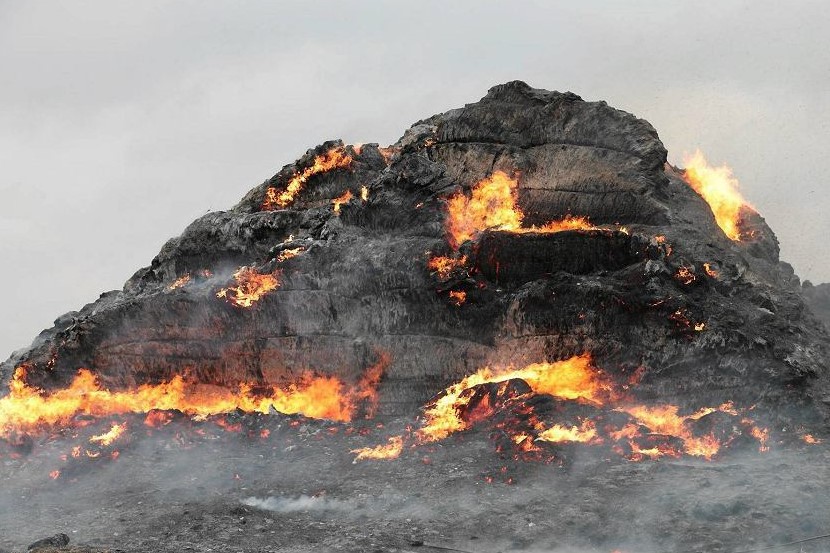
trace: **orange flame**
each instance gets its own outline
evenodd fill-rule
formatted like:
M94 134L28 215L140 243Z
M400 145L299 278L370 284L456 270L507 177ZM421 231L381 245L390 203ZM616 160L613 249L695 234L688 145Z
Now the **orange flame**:
M584 216L571 216L569 215L561 220L548 222L540 228L532 227L520 230L523 232L558 232L570 230L595 230L598 228L591 224L588 218Z
M717 410L732 408L729 406L724 406L717 408L707 408L686 416L678 415L679 409L676 405L662 405L656 406L635 405L616 409L630 415L652 432L677 437L684 443L684 452L692 456L700 456L710 460L720 449L720 443L714 436L708 435L701 437L694 436L688 425L689 421L696 420Z
M711 263L705 262L707 263L703 263L703 267L706 274L711 278L716 279L719 275L718 271L712 267Z
M463 256L457 259L452 257L440 256L436 256L429 259L427 265L428 269L436 274L441 280L446 280L454 270L461 268L467 263L467 256Z
M187 273L177 278L173 283L171 283L167 288L167 290L170 291L180 288L184 286L191 281L191 274Z
M518 180L502 171L497 171L488 177L480 181L473 187L469 199L462 191L448 198L448 216L446 225L451 244L455 249L463 242L472 238L484 230L491 229L527 233L550 233L571 230L597 230L584 216L568 216L559 221L551 221L539 227L522 227L524 215L517 203Z
M454 305L459 306L463 305L465 303L467 294L466 291L460 290L461 291L453 290L449 292L449 296L450 300Z
M238 307L248 308L258 301L266 294L280 285L278 278L279 273L269 274L260 274L252 267L245 266L237 270L233 275L237 285L219 290L216 295L217 298L223 298L230 303Z
M302 253L306 249L303 247L296 247L283 250L278 254L276 258L277 262L283 262L287 260L295 257Z
M738 190L739 186L738 180L733 176L732 171L728 166L711 167L701 152L697 150L694 155L684 158L685 172L685 180L709 205L718 225L729 238L734 241L739 241L744 237L740 227L742 218L741 214L744 208L754 210L744 199Z
M337 168L342 168L350 166L353 160L342 147L338 147L315 157L313 164L293 176L283 191L278 192L276 188L271 187L267 188L265 199L262 205L262 210L272 211L278 209L285 208L293 202L309 180L316 175L330 171Z
M821 443L821 440L820 440L816 438L811 434L805 434L801 436L802 441L807 444L813 445Z
M320 376L306 371L294 382L283 388L258 386L255 394L251 384L243 383L235 390L204 384L186 382L180 375L160 384L146 384L130 390L111 391L101 387L92 372L82 368L68 387L46 393L25 383L26 370L21 367L16 370L10 385L10 393L0 399L0 437L5 437L16 431L33 431L58 425L72 425L73 418L79 415L102 417L132 413L145 413L176 410L189 416L202 417L231 412L238 409L245 412L269 413L272 408L284 414L300 414L313 418L349 422L362 406L371 411L377 401L376 387L389 360L384 356L379 363L369 369L356 385L350 387L334 376ZM95 437L93 441L102 443L116 439L126 425L115 425L108 433ZM164 417L148 416L144 423L153 426L166 423Z
M680 282L685 285L689 285L693 283L696 279L695 275L690 267L684 266L680 266L674 276L674 278Z
M381 460L382 459L393 459L399 457L403 450L403 436L394 436L389 438L387 443L373 447L368 447L351 450L350 452L357 454L353 462L369 459Z
M750 435L760 442L759 451L764 452L769 451L768 441L769 439L769 430L766 428L762 428L755 426L751 420L745 417L741 422L749 427Z
M602 380L599 374L591 369L591 357L587 354L556 362L532 364L520 369L509 368L503 369L484 368L449 387L424 410L424 425L415 433L420 442L434 442L445 438L449 435L467 428L467 423L461 418L460 410L470 402L470 396L463 393L467 390L480 384L502 382L513 379L522 379L530 386L534 393L551 395L559 398L583 401L587 403L600 404L611 389Z
M114 423L108 432L98 435L92 436L89 440L90 443L98 443L103 446L109 446L121 436L127 428L127 424L126 423L118 424Z
M607 406L616 411L628 414L633 420L617 430L606 427L603 431L611 441L628 443L631 460L654 459L665 456L679 457L683 454L712 459L724 445L711 433L697 436L691 423L717 411L737 417L740 412L730 403L704 408L684 416L677 405L663 405L619 404L623 397L616 392L604 375L592 366L590 355L584 354L560 362L532 364L520 369L482 369L447 388L424 408L422 426L413 433L416 445L442 440L457 432L465 430L491 417L494 407L486 397L469 413L470 402L477 395L470 391L473 387L488 383L505 383L513 379L523 380L534 394L547 394L563 400L572 400L600 407ZM537 418L531 416L527 430L517 430L510 437L516 448L524 452L539 451L533 442L602 444L603 440L593 420L585 419L577 426L557 424L548 427ZM384 459L397 457L390 446L402 437L394 437L387 445L354 450L362 459ZM759 441L761 451L767 451L768 431L755 426L749 418L742 418L741 423L752 437ZM623 448L617 445L612 448L624 455Z
M589 443L597 441L597 432L594 424L591 420L586 420L579 426L567 426L556 424L544 430L537 436L536 440L556 443L573 442Z
M461 192L449 198L447 228L454 246L459 245L483 230L493 228L507 230L518 230L522 225L523 213L516 207L518 181L502 171L498 171L476 184L472 189L470 199Z
M353 196L351 190L347 190L342 195L332 201L334 213L339 215L340 211L341 205L351 200Z

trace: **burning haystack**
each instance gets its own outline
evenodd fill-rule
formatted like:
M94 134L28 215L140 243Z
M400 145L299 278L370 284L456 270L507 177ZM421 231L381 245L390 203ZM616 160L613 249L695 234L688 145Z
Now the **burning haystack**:
M827 418L828 389L825 329L807 310L793 269L779 260L776 237L761 217L740 195L729 169L710 167L698 153L682 169L668 165L666 150L649 123L600 102L587 102L573 94L537 90L519 81L493 87L481 101L419 121L390 147L324 142L248 193L236 207L198 218L119 290L59 319L26 350L14 354L1 368L11 392L0 400L0 437L18 457L33 449L32 437L106 421L104 428L64 457L118 458L109 446L130 433L128 425L160 430L175 420L213 421L223 428L250 428L250 421L278 414L344 423L404 418L412 423L387 432L380 423L359 447L343 450L357 463L396 459L482 425L491 430L501 454L548 463L565 459L564 448L585 447L628 461L689 457L710 460L736 449L767 451L772 444L815 443ZM271 430L258 427L256 436L267 439Z

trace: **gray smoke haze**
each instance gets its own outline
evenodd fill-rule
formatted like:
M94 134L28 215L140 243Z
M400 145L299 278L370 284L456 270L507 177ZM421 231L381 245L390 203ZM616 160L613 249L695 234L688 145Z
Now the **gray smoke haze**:
M479 99L494 84L518 78L540 88L574 91L589 100L602 100L649 120L659 131L674 163L699 146L713 163L728 162L742 182L744 193L768 220L782 242L782 253L804 279L830 280L825 238L830 231L830 196L824 188L830 173L823 157L829 142L830 33L826 33L830 4L822 1L775 2L726 0L710 6L692 1L497 2L420 0L416 2L247 2L243 8L227 3L96 0L79 3L0 1L0 258L4 262L0 285L5 294L0 318L0 357L26 344L55 317L95 299L101 291L118 288L137 268L147 265L164 242L205 211L229 208L248 190L313 145L338 136L349 142L392 143L415 120Z

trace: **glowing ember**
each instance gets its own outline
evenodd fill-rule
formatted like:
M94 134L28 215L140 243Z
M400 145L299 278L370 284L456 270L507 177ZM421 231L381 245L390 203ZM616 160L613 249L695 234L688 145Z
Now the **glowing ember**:
M449 292L450 301L456 306L460 306L465 303L467 294L466 295L466 291L459 291L453 290Z
M60 471L58 470L54 470L49 473L49 477L54 480L55 480L60 477Z
M443 256L436 256L429 259L427 266L429 270L437 274L440 279L445 280L448 278L453 271L462 267L467 263L467 256L463 256L459 258L455 258Z
M717 270L714 269L710 263L703 263L704 270L707 275L712 278L717 278L719 274Z
M401 150L397 147L391 146L386 147L379 147L378 150L387 165L391 163L393 156Z
M696 278L690 267L682 266L676 271L674 278L680 282L685 285L689 285L693 283L696 279Z
M524 215L517 203L518 180L501 171L496 171L490 176L477 183L472 189L469 199L464 193L458 193L449 198L447 206L448 210L447 229L451 245L456 248L463 242L472 238L484 230L493 229L521 233L549 233L573 230L598 230L584 217L568 216L559 221L551 221L539 227L522 227Z
M803 442L808 444L813 445L821 443L821 440L820 440L816 438L811 434L805 434L801 436L801 438Z
M750 419L745 418L740 422L749 427L749 432L760 444L759 451L764 452L769 451L768 441L769 439L769 429L756 427Z
M360 195L362 201L364 202L368 201L369 195L369 191L368 187L364 185L365 186L361 186Z
M399 457L403 449L403 437L399 436L394 436L388 439L387 444L351 450L351 453L357 454L353 462L369 459L393 459Z
M662 247L664 251L666 256L671 256L673 249L670 243L669 243L664 235L658 235L654 237L654 241L657 245Z
M267 189L265 198L261 209L269 211L284 208L291 204L299 193L304 187L308 180L317 175L336 169L350 166L353 160L342 148L335 148L321 155L316 156L312 165L295 174L282 192L272 187Z
M362 379L355 386L348 386L334 376L319 376L307 371L294 382L282 388L257 386L257 392L253 393L254 386L243 383L235 390L209 385L186 382L179 374L166 383L142 385L134 389L113 391L102 388L89 370L81 369L68 387L47 393L25 383L26 370L21 367L17 369L10 384L10 394L0 399L0 437L6 437L15 432L31 432L55 426L72 426L74 416L82 415L104 417L132 413L148 413L144 423L153 426L166 424L165 417L150 414L156 411L176 410L193 417L205 417L239 410L267 414L272 408L284 414L302 414L308 417L346 422L351 420L361 407L371 413L377 401L376 387L389 360L384 356L379 363L367 370ZM107 433L96 437L93 441L102 443L115 438L124 430L123 425L116 425Z
M97 443L103 446L109 446L123 434L127 427L126 422L121 424L113 424L109 431L100 435L92 436L89 440L90 443Z
M282 250L277 256L276 259L280 263L297 256L306 250L302 247L296 247Z
M341 205L351 200L353 196L351 190L347 190L342 195L332 201L334 213L339 215L340 211Z
M254 268L245 266L241 268L234 273L234 278L237 285L222 289L217 292L216 297L225 299L230 303L238 307L248 308L258 301L266 294L280 285L278 278L279 273L269 274L260 274Z
M708 164L702 153L698 150L690 157L684 158L685 172L685 180L709 205L718 225L729 238L735 241L739 241L744 237L740 227L742 218L741 214L744 209L754 210L744 199L738 191L739 183L728 166L713 167Z
M188 272L178 278L166 288L170 291L180 288L184 286L191 281L191 276Z

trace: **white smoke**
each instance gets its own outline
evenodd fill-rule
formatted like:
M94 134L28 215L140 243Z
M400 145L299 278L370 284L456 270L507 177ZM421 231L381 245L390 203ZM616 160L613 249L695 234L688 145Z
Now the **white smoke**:
M354 506L350 502L334 499L330 499L324 496L314 496L302 495L294 498L282 497L268 497L264 498L250 497L241 501L244 505L260 509L284 513L318 511L335 511L346 512L352 510Z

